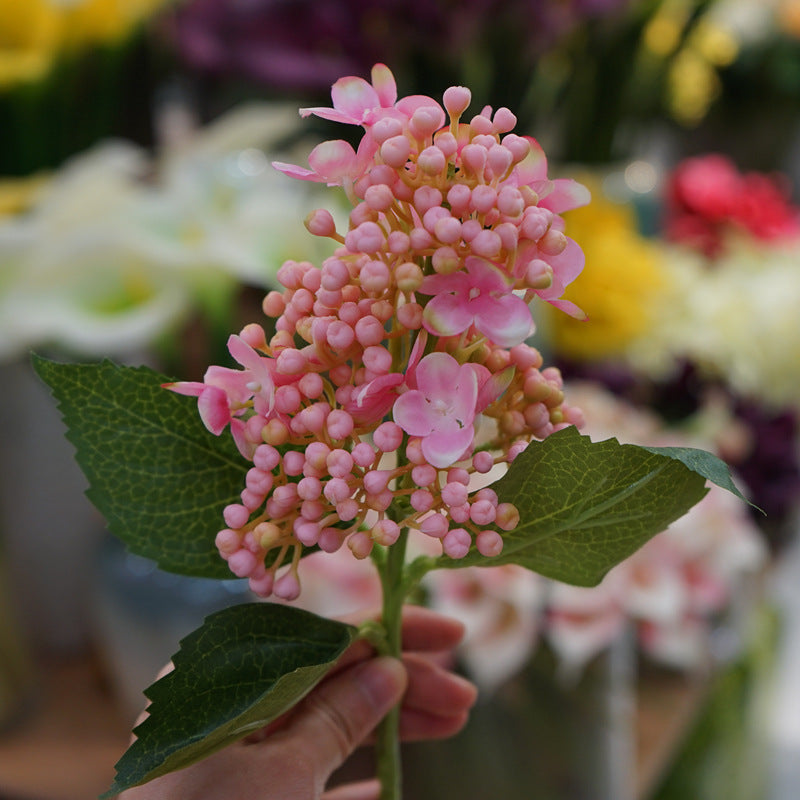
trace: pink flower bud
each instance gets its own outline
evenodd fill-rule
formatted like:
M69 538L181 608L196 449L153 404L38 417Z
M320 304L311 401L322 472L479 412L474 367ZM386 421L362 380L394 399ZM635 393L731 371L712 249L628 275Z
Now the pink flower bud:
M438 106L422 106L414 111L409 121L409 129L413 136L421 141L428 139L444 124L445 119L442 109Z
M452 120L457 120L470 104L471 100L471 92L468 88L460 86L452 86L445 90L443 97L443 102L445 107Z
M519 216L524 212L525 204L522 194L516 187L508 186L504 186L497 195L497 207L500 212L506 216L515 218Z
M364 347L380 344L386 335L383 324L375 317L370 315L360 318L355 326L355 333L357 341Z
M540 251L548 255L554 256L559 255L566 249L567 243L567 238L563 233L552 228L550 228L544 236L539 240L538 244Z
M323 264L321 270L321 286L328 290L336 290L340 289L348 283L351 277L350 272L346 264L341 260L334 258L328 258Z
M410 238L407 233L400 231L392 231L387 238L387 247L389 251L394 254L402 254L407 252L410 248Z
M428 464L420 464L412 468L411 477L415 484L421 487L429 486L435 482L438 474L436 469L432 466Z
M396 135L384 141L380 147L380 156L386 164L396 169L404 167L409 157L411 150L411 144L404 135Z
M332 439L339 440L347 439L352 433L354 428L354 422L350 414L341 409L333 409L327 417L326 424L327 430Z
M425 489L417 489L411 495L409 501L413 509L418 512L423 513L431 509L434 503L434 498L431 492Z
M497 506L496 513L496 521L497 526L506 531L511 531L519 525L520 516L519 512L514 504L508 503L501 503Z
M223 517L227 526L234 529L240 529L249 521L250 511L244 505L238 504L230 504L223 509Z
M266 551L270 549L276 545L282 536L280 528L274 523L266 521L258 524L254 529L253 533L260 547Z
M370 467L375 459L375 452L371 446L371 445L366 442L361 442L352 449L352 457L354 462L359 466L365 468Z
M355 499L347 498L337 503L335 507L337 514L342 521L349 521L355 519L359 512L359 504Z
M374 541L379 544L385 546L390 546L396 542L401 531L400 525L389 519L383 519L374 525L370 533Z
M423 227L415 227L409 235L410 243L410 248L415 251L424 251L433 246L434 241L432 235Z
M264 598L271 596L274 584L274 575L270 572L266 572L257 578L251 577L248 582L249 588L253 593L259 597Z
M393 137L401 135L403 130L402 123L397 119L389 117L384 117L376 122L372 127L370 131L372 138L379 146L389 139Z
M447 193L447 200L450 206L453 215L459 217L463 215L467 210L471 201L472 193L468 185L459 183L452 186Z
M530 151L531 147L529 141L523 137L509 133L502 140L502 144L511 151L513 157L514 163L518 163L524 160ZM538 203L538 197L533 201Z
M375 494L368 494L366 500L368 507L377 511L385 511L390 507L394 499L394 495L392 491L387 489Z
M394 274L395 280L400 291L409 293L417 291L422 282L423 278L422 269L415 262L404 262L394 268Z
M450 557L456 559L461 559L467 555L472 543L471 535L463 528L453 528L444 537L442 541L444 553Z
M269 291L262 301L262 309L265 315L269 317L278 317L285 311L285 302L282 294L276 291Z
M371 260L364 265L359 273L359 279L362 287L365 291L375 293L381 293L387 289L391 280L391 276L388 267L381 260Z
M495 128L491 120L484 114L480 114L473 117L470 122L470 127L474 135L491 135L495 133Z
M245 549L241 549L229 556L228 565L230 569L236 576L241 578L249 576L255 568L258 562L253 553Z
M278 372L284 375L295 375L305 371L307 367L307 362L305 357L301 351L287 348L280 353L275 362L275 367Z
M322 490L322 485L320 479L313 477L303 477L298 483L298 496L304 500L313 500L320 497Z
M273 587L273 592L275 596L287 601L296 600L300 593L300 585L297 576L292 572L288 572L276 580Z
M501 134L513 130L517 123L517 118L508 108L502 107L495 111L493 118L494 127L497 132Z
M390 470L372 470L365 473L363 480L364 487L369 494L377 494L385 490L392 476Z
M365 193L364 200L371 208L377 211L384 211L390 208L393 204L395 199L390 187L385 184L378 184L369 187Z
M451 482L442 487L441 494L442 499L447 506L460 506L466 503L468 494L466 485L457 482Z
M341 533L338 529L331 527L324 527L320 533L318 539L318 545L320 549L327 553L332 553L339 550L343 542L343 537Z
M306 447L305 454L306 465L311 467L317 472L323 475L327 468L326 462L327 457L331 451L327 444L320 442L312 442Z
M431 176L439 175L444 172L447 167L447 158L440 148L434 145L425 148L418 156L417 163L420 170L425 174Z
M350 325L340 320L336 320L329 325L327 332L327 339L328 343L334 350L343 351L350 347L355 340L355 332Z
M215 539L215 544L220 553L224 557L229 556L240 549L241 543L240 535L236 531L226 528L217 533Z
M447 474L447 482L457 482L462 484L465 486L469 486L470 478L468 471L463 468L451 468Z
M358 531L350 536L347 541L348 547L357 559L364 559L369 556L373 548L373 542L368 533L364 531Z
M314 235L324 237L332 237L336 235L336 229L335 222L330 212L324 209L318 209L313 211L306 217L305 224L306 228Z
M476 546L481 555L489 558L498 556L502 552L503 546L503 539L495 530L484 530L479 533L476 538Z
M332 503L336 504L350 497L352 491L345 479L341 477L335 477L325 483L323 491L324 496Z
M392 364L392 357L388 350L384 347L379 345L372 345L364 349L362 360L365 366L370 370L377 375L386 374L390 371Z
M256 448L253 459L254 465L260 469L268 472L274 469L280 463L281 457L279 451L270 445L266 444L262 444Z
M423 321L423 309L421 305L415 302L411 302L398 307L397 312L397 318L400 324L410 330L418 330L422 327Z
M470 519L470 503L465 503L462 505L454 506L449 508L449 515L454 522L461 524L468 522Z
M482 175L486 165L487 153L485 148L475 144L469 144L464 146L461 152L461 161L467 171L479 176Z
M511 167L513 160L512 152L507 148L502 145L496 144L489 148L488 152L487 163L495 178L502 178L508 171Z
M470 519L478 525L487 525L493 523L496 517L496 506L487 500L478 500L470 506Z
M478 473L485 474L491 471L494 465L494 460L491 454L486 451L481 451L474 454L473 459L473 467Z
M302 517L297 517L294 522L293 527L294 534L297 540L302 544L309 547L315 545L318 539L320 529L316 522L307 520Z
M500 237L494 230L484 229L475 236L470 243L471 248L474 254L490 259L496 256L500 253L502 246L502 241Z
M293 414L297 412L301 406L302 400L301 394L296 386L290 385L281 386L276 389L275 396L275 408L278 412L288 414Z
M399 448L402 443L403 437L403 430L394 422L388 421L379 425L373 434L373 441L376 447L381 451L385 453L393 452Z
M437 513L433 513L421 521L420 526L420 530L430 536L437 538L443 537L447 532L449 527L447 518L443 514Z
M324 385L321 376L317 373L308 373L300 379L297 385L299 390L307 399L316 399L321 395L324 389Z
M459 242L461 238L461 229L462 225L460 221L449 214L446 214L437 219L433 227L433 233L439 241L445 244L455 244Z

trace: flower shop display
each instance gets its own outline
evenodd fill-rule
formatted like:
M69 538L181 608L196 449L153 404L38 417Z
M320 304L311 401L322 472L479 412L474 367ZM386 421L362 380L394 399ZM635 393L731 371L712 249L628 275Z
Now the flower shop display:
M243 285L272 287L278 267L290 252L316 257L332 249L303 240L305 231L300 220L314 203L311 188L282 186L265 153L296 126L286 109L272 104L253 104L236 108L214 123L196 131L185 131L177 144L166 141L154 157L129 141L106 141L71 160L44 183L40 183L23 213L0 217L0 258L4 264L0 298L0 358L7 359L42 345L84 355L138 354L168 333L175 333L188 314L199 310L227 325L236 289Z
M790 533L800 481L798 454L797 387L800 383L800 347L792 344L798 331L793 312L800 298L797 277L800 212L792 202L786 177L738 169L728 157L713 154L684 160L666 178L663 194L662 228L656 237L646 239L637 230L636 218L628 207L603 199L567 215L567 231L578 237L590 233L591 260L579 279L569 286L565 296L588 311L586 324L551 314L545 336L565 374L598 380L633 403L652 408L679 427L715 429L716 445L749 486L754 503L767 513L754 516L778 549ZM624 263L625 279L613 279Z
M577 431L582 415L566 398L561 377L526 340L536 327L529 304L535 297L573 316L583 312L561 295L584 267L580 246L565 233L561 213L588 202L588 190L573 180L548 178L546 157L536 141L513 133L517 118L504 106L465 116L472 96L464 86L446 89L442 104L427 95L398 96L392 72L377 63L369 81L354 76L333 84L332 107L306 107L300 113L361 128L361 142L325 141L310 151L307 168L276 161L277 170L302 181L342 187L353 208L341 229L329 211L317 210L306 217L308 231L338 246L319 268L308 261L287 260L276 274L282 289L268 292L262 304L270 330L253 321L227 340L232 363L209 366L202 381L174 380L144 368L34 360L38 373L54 391L91 486L88 494L130 548L170 571L208 577L243 577L260 597L293 601L310 582L303 565L311 551L370 559L381 580L382 618L358 628L275 602L253 602L219 612L183 641L172 672L149 688L150 709L119 769L110 794L178 769L263 726L293 706L322 678L356 637L366 637L380 653L399 655L401 608L432 570L516 564L553 579L589 587L705 496L707 479L738 494L724 463L705 451L680 446L656 447L593 441ZM397 709L388 715L376 736L383 800L401 797ZM436 547L435 554L413 555L410 532Z

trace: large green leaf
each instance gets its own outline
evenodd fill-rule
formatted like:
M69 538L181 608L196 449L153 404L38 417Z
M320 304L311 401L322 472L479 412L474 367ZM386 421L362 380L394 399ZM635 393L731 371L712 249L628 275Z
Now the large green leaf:
M504 549L498 557L486 558L473 549L463 560L437 558L436 567L487 566L518 564L553 579L584 586L597 585L609 570L691 508L707 493L706 478L738 493L723 462L705 451L680 448L648 448L620 444L615 438L596 443L570 426L540 442L532 442L513 463L508 472L493 486L502 502L513 502L520 511L520 525L504 536Z
M203 626L185 638L173 659L174 669L144 692L150 700L149 715L135 730L136 739L117 764L117 778L103 798L188 765L261 728L292 707L314 687L357 636L357 628L294 608L273 603L251 603L225 609L207 618Z
M76 457L90 484L87 496L104 515L111 531L125 542L131 551L156 561L162 569L187 575L226 578L231 574L215 548L215 534L223 524L222 511L226 504L238 501L248 466L229 436L215 437L206 430L198 415L195 400L163 389L160 385L169 379L148 368L120 366L107 361L97 364L62 364L34 356L34 369L53 391L67 427L67 436L77 449Z

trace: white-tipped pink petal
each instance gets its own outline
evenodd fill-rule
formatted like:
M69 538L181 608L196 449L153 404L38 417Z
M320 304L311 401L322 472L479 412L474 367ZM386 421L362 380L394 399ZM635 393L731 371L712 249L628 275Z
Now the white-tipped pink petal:
M331 93L334 109L349 117L350 121L359 124L363 121L367 113L381 105L380 97L374 87L364 79L359 77L350 76L339 79L333 84Z
M352 177L357 161L356 152L350 144L343 140L330 140L321 143L314 148L309 156L309 165L318 175L330 185L341 185L346 178Z
M272 163L273 168L288 176L296 179L317 182L321 182L325 179L312 170L284 162L274 161Z
M586 313L576 305L570 301L565 300L548 300L547 302L554 307L566 313L570 316L581 321L588 319Z
M538 205L557 214L587 205L591 200L591 193L587 187L572 179L555 179L553 183L553 190Z
M476 413L480 413L503 394L510 384L513 379L515 372L515 367L511 366L499 373L492 374L487 380L480 384L476 406Z
M162 384L162 388L165 388L175 393L187 396L199 396L207 387L205 383L201 382L194 382L183 381L179 382L175 382Z
M392 107L397 101L397 89L394 77L390 69L385 64L377 63L372 67L371 74L372 85L377 94L381 107Z

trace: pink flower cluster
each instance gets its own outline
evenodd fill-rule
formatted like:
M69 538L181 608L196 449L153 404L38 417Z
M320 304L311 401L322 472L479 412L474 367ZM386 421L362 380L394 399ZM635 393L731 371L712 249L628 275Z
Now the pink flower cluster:
M790 203L790 193L780 178L756 172L741 173L730 159L722 155L711 154L687 159L678 166L670 177L666 199L665 231L668 239L694 247L713 259L724 251L726 236L734 230L767 242L800 236L800 209Z
M293 177L343 186L353 204L347 233L341 234L327 210L314 211L305 222L313 234L334 239L340 246L321 266L288 261L277 272L283 290L268 293L262 307L275 320L275 333L267 340L263 327L253 324L229 340L229 351L242 370L211 366L202 382L170 384L174 391L197 396L200 414L209 430L218 435L229 425L241 454L252 462L239 503L229 506L216 544L235 574L248 577L254 592L290 599L299 593L298 564L305 547L334 552L345 543L357 558L367 557L375 545L391 547L404 527L435 537L446 555L460 559L473 547L488 557L502 551L502 533L515 528L520 515L488 487L471 490L471 477L513 460L532 438L543 438L565 425L579 422L580 413L565 404L559 372L542 368L541 354L524 342L534 329L529 303L537 296L579 317L582 313L560 295L584 265L580 248L565 235L561 212L589 201L587 190L571 180L548 180L546 158L535 141L511 133L516 119L508 109L484 109L467 123L460 120L470 101L469 89L453 87L444 92L444 109L429 96L398 99L393 76L384 65L375 65L371 83L351 76L333 85L333 107L301 111L364 128L358 149L343 141L323 142L309 155L310 170L276 162L275 167ZM480 443L475 434L480 420L495 421Z

